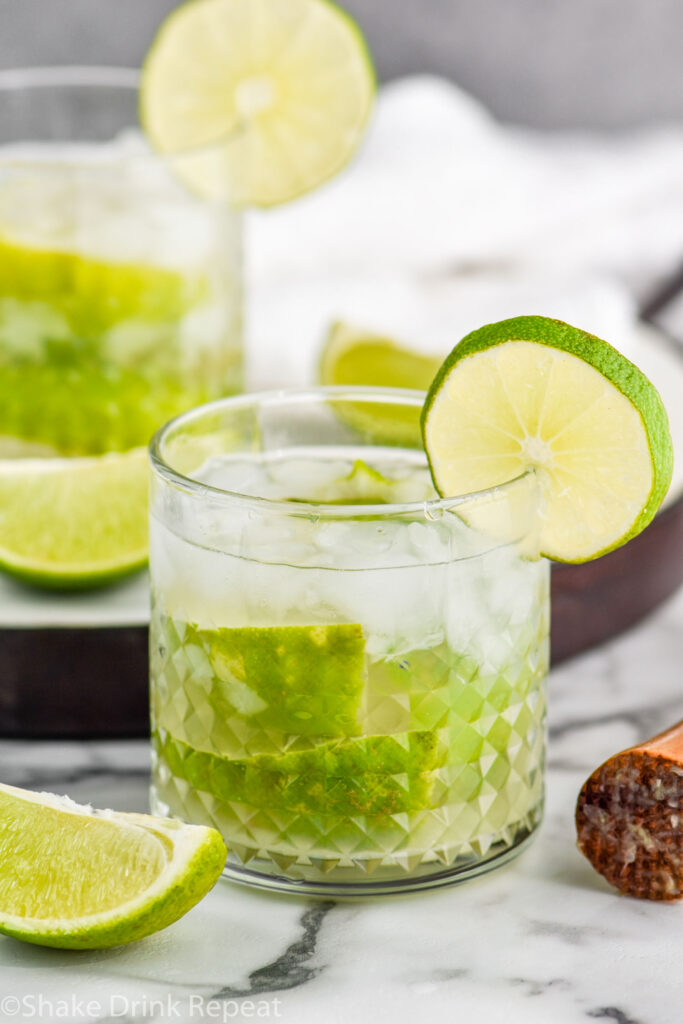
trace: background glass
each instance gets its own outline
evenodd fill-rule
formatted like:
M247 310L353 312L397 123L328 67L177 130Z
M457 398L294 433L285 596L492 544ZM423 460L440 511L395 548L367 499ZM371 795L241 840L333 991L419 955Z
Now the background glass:
M242 383L241 296L241 228L239 215L224 204L205 202L181 185L169 166L149 150L137 125L137 72L120 69L61 68L12 71L0 73L0 457L90 456L141 449L162 422L200 402L240 390Z

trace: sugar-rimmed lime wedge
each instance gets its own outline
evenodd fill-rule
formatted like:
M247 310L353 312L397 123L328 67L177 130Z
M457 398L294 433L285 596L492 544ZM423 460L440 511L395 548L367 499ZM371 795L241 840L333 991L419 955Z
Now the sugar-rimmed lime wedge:
M156 149L173 157L178 175L204 196L230 199L244 205L269 206L290 200L323 182L346 164L359 144L372 104L375 88L374 70L361 31L349 16L326 0L194 0L171 13L163 23L145 61L141 83L141 119L149 139Z
M164 928L182 916L208 892L223 869L227 853L219 833L213 829L145 815L98 811L50 793L36 793L0 784L0 931L33 944L75 949L104 948L131 942Z
M465 337L444 361L431 386L422 414L423 438L436 488L442 495L453 496L496 486L535 467L545 496L545 510L540 532L540 549L545 556L564 562L580 562L595 558L628 541L652 520L670 485L673 463L673 450L665 408L654 386L638 368L605 341L561 322L542 317L521 317L486 326Z

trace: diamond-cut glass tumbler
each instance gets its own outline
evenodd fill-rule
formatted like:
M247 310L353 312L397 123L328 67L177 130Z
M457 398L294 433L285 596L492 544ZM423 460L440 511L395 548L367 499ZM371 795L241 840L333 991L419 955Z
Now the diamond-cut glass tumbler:
M542 817L548 622L548 564L535 554L539 494L533 473L485 493L445 500L434 493L419 435L420 392L333 388L235 398L199 408L160 430L152 446L151 565L153 596L151 663L154 810L221 829L229 849L228 876L262 887L330 895L359 895L410 890L456 882L503 863L529 840Z

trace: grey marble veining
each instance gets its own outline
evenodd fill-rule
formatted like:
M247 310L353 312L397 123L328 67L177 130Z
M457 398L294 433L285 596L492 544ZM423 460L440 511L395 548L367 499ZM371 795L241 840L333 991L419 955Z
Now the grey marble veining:
M585 775L613 752L646 737L683 715L683 595L682 591L647 622L616 641L553 672L550 683L550 733L547 815L536 842L511 866L460 887L372 903L317 902L255 892L224 882L180 922L140 943L111 951L74 953L31 947L0 937L0 1020L30 1019L111 1022L272 1019L291 1024L362 1024L366 1022L476 1022L480 1024L575 1024L598 1021L616 1024L680 1024L683 1014L683 905L656 905L627 899L612 892L574 848L573 808ZM0 779L19 785L67 792L75 799L122 809L146 809L149 753L144 742L0 743Z

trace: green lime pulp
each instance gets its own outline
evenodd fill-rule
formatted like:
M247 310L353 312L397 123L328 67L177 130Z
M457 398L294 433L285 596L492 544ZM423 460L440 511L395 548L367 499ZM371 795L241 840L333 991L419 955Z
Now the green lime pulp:
M134 263L111 263L65 251L41 250L0 240L0 437L43 445L65 455L87 455L126 450L145 444L160 424L188 407L239 388L240 360L229 338L218 339L210 355L199 358L185 350L182 334L183 319L212 300L207 276Z

